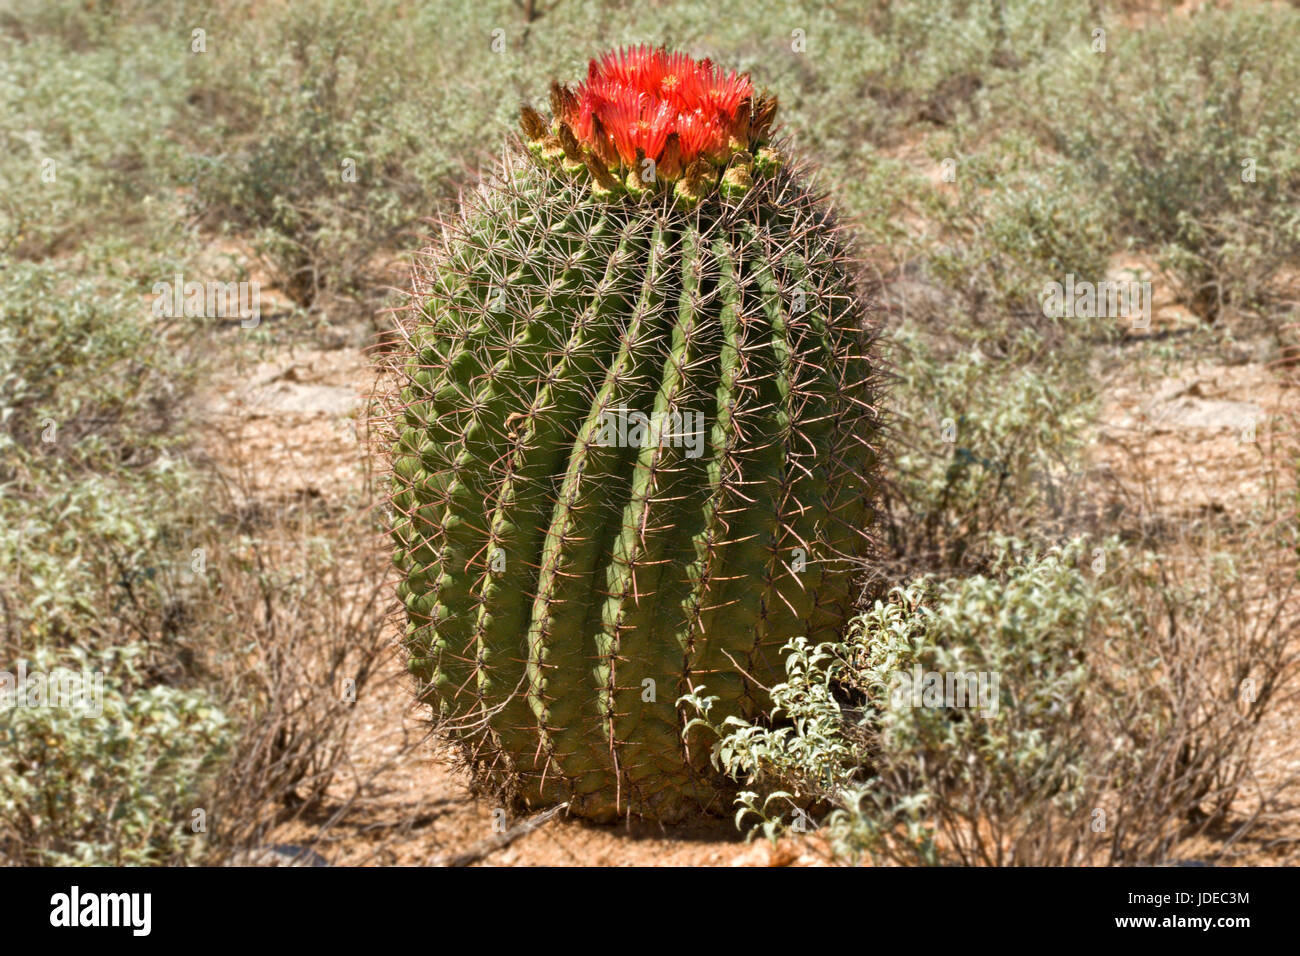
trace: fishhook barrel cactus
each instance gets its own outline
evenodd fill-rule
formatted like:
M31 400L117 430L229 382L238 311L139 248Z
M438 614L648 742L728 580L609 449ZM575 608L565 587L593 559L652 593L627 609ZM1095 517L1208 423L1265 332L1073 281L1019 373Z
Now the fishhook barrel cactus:
M781 648L790 638L835 639L852 610L854 570L867 545L876 470L873 368L843 239L824 198L811 191L771 135L777 100L757 93L748 77L662 50L635 47L596 60L577 89L553 85L549 118L525 106L520 117L527 148L511 150L416 268L413 306L399 323L402 384L394 416L393 519L410 666L445 732L457 739L479 779L526 809L568 801L571 812L600 821L631 814L665 821L726 806L727 783L710 770L709 743L685 734L680 695L700 689L718 699L712 714L758 717L768 704L764 688L783 678Z

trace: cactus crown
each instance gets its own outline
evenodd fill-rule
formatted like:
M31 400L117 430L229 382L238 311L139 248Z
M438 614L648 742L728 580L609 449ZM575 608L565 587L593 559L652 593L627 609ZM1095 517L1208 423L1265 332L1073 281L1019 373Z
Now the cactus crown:
M775 97L756 93L749 75L718 69L709 59L695 60L683 53L669 53L663 48L641 46L617 49L589 63L588 78L575 89L552 83L550 123L528 105L521 109L521 124L533 155L546 166L589 181L598 199L640 198L671 189L676 201L692 206L718 186L729 199L746 192L754 174L772 172L780 160L766 142L778 107Z

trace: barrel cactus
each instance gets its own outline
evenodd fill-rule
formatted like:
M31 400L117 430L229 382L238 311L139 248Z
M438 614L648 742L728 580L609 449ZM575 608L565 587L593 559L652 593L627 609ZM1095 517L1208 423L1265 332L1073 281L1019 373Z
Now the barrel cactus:
M661 50L636 47L591 62L587 80L573 89L553 84L550 117L522 108L523 135L416 266L412 306L399 321L400 400L393 409L392 515L410 666L444 733L456 740L478 780L523 809L568 803L570 812L599 821L629 815L668 821L727 807L728 783L711 770L708 741L683 732L689 717L678 698L700 689L718 699L712 715L761 716L770 684L783 678L781 647L791 638L834 639L852 610L854 576L869 543L878 431L869 345L841 231L823 196L811 191L772 134L776 100L756 92L749 77Z

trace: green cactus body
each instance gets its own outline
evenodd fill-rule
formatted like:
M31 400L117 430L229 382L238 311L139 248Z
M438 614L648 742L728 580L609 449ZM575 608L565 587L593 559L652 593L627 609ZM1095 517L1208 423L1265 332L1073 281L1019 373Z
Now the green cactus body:
M402 328L403 376L392 467L394 528L410 665L445 732L458 741L479 779L528 809L568 801L571 812L600 821L630 814L665 820L725 807L728 784L709 769L708 741L685 735L680 695L701 689L719 698L714 714L759 717L767 705L764 687L784 678L780 649L791 637L834 638L853 609L854 560L865 554L874 490L876 421L871 363L841 239L823 202L802 185L796 171L742 157L715 166L711 187L697 165L690 190L677 188L692 174L618 194L580 164L537 150L510 156L417 275L415 305Z

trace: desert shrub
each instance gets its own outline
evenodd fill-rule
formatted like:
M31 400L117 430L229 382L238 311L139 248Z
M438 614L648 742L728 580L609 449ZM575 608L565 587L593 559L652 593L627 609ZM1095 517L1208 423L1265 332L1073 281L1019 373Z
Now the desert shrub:
M0 577L0 671L90 667L103 675L103 714L87 717L59 708L0 707L0 858L21 863L167 863L225 858L234 847L253 845L276 821L318 808L340 764L356 701L383 657L385 564L373 554L378 531L364 494L342 509L352 517L345 532L304 506L251 508L247 498L193 467L187 438L200 341L153 320L137 286L121 279L65 279L54 266L11 262L0 273L0 564L13 572ZM202 834L191 829L195 809L204 811Z
M969 3L950 0L907 0L897 3L842 5L772 3L763 5L759 17L773 28L758 38L697 26L699 34L716 38L719 51L781 90L783 106L793 130L810 143L828 166L852 169L866 144L893 148L926 128L945 126L979 114L981 90L999 85L1029 60L1045 57L1078 35L1086 23L1087 3L1057 4L1020 0ZM700 5L696 16L710 17L709 7Z
M195 96L216 124L205 152L195 157L193 205L232 232L250 236L253 250L269 269L273 279L298 305L310 306L323 291L354 296L373 275L372 257L403 228L433 211L430 186L438 173L408 166L421 149L420 140L393 121L403 95L401 75L383 55L386 44L384 16L361 4L330 3L286 8L223 45L204 66L211 71L196 79ZM221 93L222 100L213 102L214 90L233 66L252 82ZM380 13L395 15L390 5Z
M276 807L314 808L333 777L355 700L376 664L385 617L378 603L383 573L319 537L302 541L303 515L286 525L248 527L243 508L188 464L185 438L197 366L188 329L170 329L152 319L136 285L122 280L66 280L55 267L16 262L0 270L0 564L14 570L0 581L0 669L15 673L19 661L60 663L90 655L104 676L104 715L87 718L55 709L5 708L0 753L7 783L3 796L6 857L25 862L174 862L221 850L182 839L177 827L196 807L208 813L212 834L261 833ZM370 584L369 601L350 602L349 573ZM369 531L345 536L365 549ZM329 601L317 592L329 580Z
M1111 225L1108 211L1078 178L1072 165L1046 156L1025 136L1008 133L966 155L960 147L961 136L937 138L928 147L936 167L948 160L954 184L948 189L934 191L928 210L938 234L926 262L935 279L953 292L956 307L964 310L973 326L1017 319L1021 323L1042 326L1042 292L1045 282L1063 282L1068 273L1093 281L1104 278L1111 246Z
M156 460L177 418L176 400L197 373L177 347L194 330L164 322L151 324L142 301L145 289L120 279L69 278L56 266L7 261L0 266L0 439L0 448L34 454L56 453L44 461L50 468L139 468ZM7 468L1 474L10 481L18 476Z
M149 325L135 284L119 279L67 279L53 266L8 261L0 272L0 563L11 570L0 582L0 669L15 675L21 661L31 670L92 669L103 677L103 713L89 718L59 707L28 707L22 702L0 708L0 802L6 859L29 863L177 861L193 851L179 831L189 803L198 798L231 734L218 699L196 678L185 626L195 604L189 531L198 491L192 472L175 457L177 407L192 379L191 364L158 327Z
M184 862L197 856L205 823L192 815L234 735L218 703L207 693L155 683L142 664L152 653L139 643L102 650L37 651L27 662L28 682L35 673L52 681L90 674L102 682L102 696L93 692L86 711L34 697L32 706L21 695L12 703L0 704L0 841L0 858L27 865L134 865Z
M1041 337L1023 329L1000 356L978 337L948 347L906 325L891 332L888 341L896 380L891 394L894 444L890 487L886 491L883 513L888 553L909 567L926 569L966 565L979 567L988 560L988 543L996 533L1051 537L1060 533L1059 520L1068 510L1082 469L1085 432L1096 403L1095 384L1069 357L1045 358Z
M1106 211L1079 189L1069 164L1047 158L1031 140L1012 132L963 151L958 145L975 136L960 123L952 135L935 139L929 148L936 167L953 157L954 182L938 184L898 175L896 164L872 161L868 182L881 198L859 220L874 287L893 377L889 413L894 428L891 449L893 472L884 507L887 553L910 570L983 565L991 533L1055 540L1078 483L1086 430L1096 408L1096 374L1087 361L1093 343L1110 340L1117 324L1045 315L1041 302L1046 282L1064 282L1068 274L1093 281L1105 277L1110 225ZM924 227L899 228L901 209Z
M248 500L237 484L214 490L213 499L227 526L208 563L206 625L217 638L199 655L214 687L240 729L206 804L213 827L206 860L224 861L263 842L269 830L292 819L316 819L327 799L337 798L325 823L337 820L360 794L365 778L348 763L357 702L373 691L381 664L392 649L388 615L391 585L380 549L379 515L366 509L375 500L369 486L340 504L337 514L316 514L307 502L252 511L239 503Z
M1211 556L1210 567L1175 577L1161 556L1124 554L1113 541L1091 544L1077 538L1061 548L1035 554L1012 541L1001 542L999 562L986 575L913 581L867 609L842 644L791 643L787 682L776 686L771 724L748 724L734 717L716 726L715 763L747 784L738 799L738 817L771 837L812 826L810 814L829 806L818 823L837 853L905 863L958 862L971 865L1162 862L1188 837L1226 821L1248 776L1256 728L1295 665L1287 646L1295 626L1266 613L1264 627L1245 624L1246 588L1227 557ZM953 696L960 675L984 676L978 702ZM706 688L690 698L707 727L710 704ZM1284 607L1286 596L1268 597L1272 612Z
M0 589L6 596L6 651L16 653L83 640L88 631L104 643L109 637L95 625L113 611L125 622L139 609L143 617L111 639L123 643L169 632L183 602L180 591L168 598L157 591L173 567L188 567L190 550L185 503L199 494L192 473L173 456L178 449L175 431L195 368L184 358L183 335L167 336L159 325L150 325L135 286L121 280L64 279L59 268L13 261L0 270L0 480L1 550L16 571Z
M1300 253L1300 64L1293 52L1300 43L1300 12L1254 4L1222 11L1207 6L1188 17L1175 17L1142 31L1113 31L1104 55L1077 49L1073 55L1029 71L1002 105L1075 166L1114 210L1130 240L1157 251L1160 264L1194 312L1213 320L1224 308L1256 306L1279 268Z
M968 796L984 810L1020 812L1069 794L1079 755L1074 737L1085 673L1080 652L1085 623L1110 610L1106 595L1094 589L1075 565L1083 545L1075 541L1068 549L1020 561L1004 542L1001 565L990 574L945 581L922 579L878 602L856 621L844 645L811 646L796 640L786 666L791 680L774 688L773 728L729 721L717 747L717 762L752 785L737 800L745 816L755 815L770 835L780 831L780 818L802 799L830 796L839 807L829 822L837 843L887 841L899 823L906 823L920 859L937 861L933 832L926 829L925 814L961 811L935 802L933 789L947 796ZM941 695L933 702L921 681L899 682L916 668L920 674L979 674L994 680L989 697L972 696L965 711Z
M47 38L55 39L69 49L80 52L121 37L120 30L163 22L178 28L193 23L195 14L213 8L210 0L8 0L0 14L0 32L23 42Z
M859 619L851 683L866 698L862 705L879 750L874 762L880 775L869 784L875 791L916 789L902 808L885 799L884 826L903 821L911 832L918 857L926 859L937 850L938 833L925 833L923 819L931 811L944 837L967 836L962 825L972 820L977 828L985 817L999 840L1006 822L1054 812L1069 817L1079 812L1084 753L1080 732L1087 672L1083 649L1089 626L1105 630L1115 618L1114 594L1093 586L1078 566L1085 545L1077 539L1065 548L1040 555L1017 554L1014 546L1000 541L999 563L986 575L923 583L896 592L891 602L878 602ZM923 677L900 686L899 675L937 675L946 683L948 675L973 674L984 681L978 701L967 699L963 708L940 686L935 705ZM986 844L975 838L953 848L969 862L1004 862L1000 847L986 859L975 859ZM924 792L942 796L927 803Z
M169 132L185 115L185 73L190 64L182 38L148 22L123 22L113 17L70 10L63 24L45 22L58 8L44 11L44 5L27 5L0 36L0 177L8 186L0 197L0 252L31 261L93 248L89 265L156 276L152 269L135 270L155 257L172 255L186 240L172 188L184 165L184 149Z
M202 4L123 5L110 17L89 5L25 5L18 18L0 22L0 136L11 143L0 158L5 180L28 186L5 193L0 223L0 392L0 609L0 671L59 667L87 659L104 677L104 713L88 718L56 708L4 707L0 743L0 858L9 863L169 863L226 858L233 847L252 843L285 814L315 812L338 768L353 708L377 662L384 616L377 604L385 566L371 556L366 500L352 502L360 523L341 533L328 518L279 502L255 505L223 493L223 476L196 464L197 384L208 368L213 322L154 319L148 304L154 282L202 270L175 191L185 181L184 151L203 148L211 131L197 121L208 102L190 92L203 60L187 50L190 26L207 24L214 54L221 49ZM42 184L40 160L48 152L56 159L54 181ZM195 834L189 826L194 809L206 813L207 833Z

